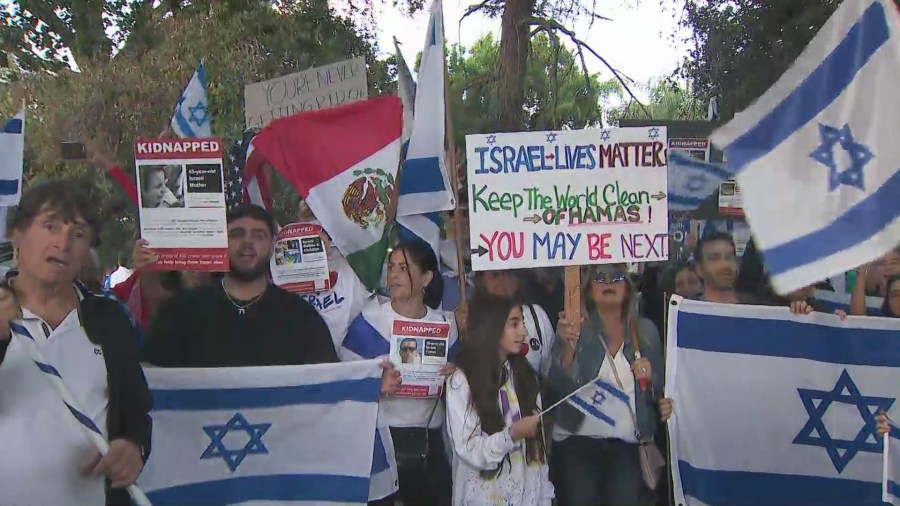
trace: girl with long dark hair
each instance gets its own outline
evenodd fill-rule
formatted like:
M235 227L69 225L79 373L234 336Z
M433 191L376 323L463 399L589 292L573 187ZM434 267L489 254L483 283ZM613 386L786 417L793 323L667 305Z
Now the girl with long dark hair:
M447 400L447 426L453 449L453 502L454 506L533 505L550 505L554 494L549 479L538 411L541 405L539 379L521 350L526 336L522 307L510 298L479 293L470 303L469 323L457 362L458 370L448 379Z
M399 489L399 497L404 504L439 505L449 504L451 491L450 470L443 438L444 403L440 397L411 398L388 395L379 402L378 434L384 446L388 469L379 470L374 463L370 489L370 504L394 504L395 496L390 493ZM401 242L388 254L387 283L390 293L390 300L370 300L361 313L351 324L343 341L340 353L343 360L372 359L389 355L393 325L396 320L411 322L450 322L449 354L452 358L457 338L455 319L439 309L443 290L436 257L428 245L419 241ZM440 372L448 376L455 368L449 362Z

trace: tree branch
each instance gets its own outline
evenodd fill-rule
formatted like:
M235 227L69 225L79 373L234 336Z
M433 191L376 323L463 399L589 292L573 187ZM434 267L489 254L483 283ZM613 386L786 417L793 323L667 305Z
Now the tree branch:
M652 115L645 105L635 96L628 85L616 69L612 66L588 44L578 38L574 32L562 25L554 19L532 17L525 21L531 26L543 27L540 29L536 29L534 33L545 31L549 34L551 31L555 32L559 32L567 36L576 46L580 51L583 47L599 60L608 68L630 96L641 108L647 115L649 119L653 119ZM582 54L582 64L584 67L584 60Z

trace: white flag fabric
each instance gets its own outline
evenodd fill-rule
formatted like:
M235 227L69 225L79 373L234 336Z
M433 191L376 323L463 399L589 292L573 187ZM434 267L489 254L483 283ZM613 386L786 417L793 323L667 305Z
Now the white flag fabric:
M25 116L23 108L17 115L5 122L0 130L0 207L6 207L18 205L21 194L21 181L23 172L24 156L24 128Z
M900 383L900 320L854 316L843 322L833 314L790 315L788 308L727 305L685 300L675 296L670 307L667 345L666 396L674 399L676 412L669 424L675 504L728 506L863 505L882 503L882 443L875 434L875 414L893 407Z
M630 417L629 409L630 399L626 393L615 386L606 382L600 378L593 380L593 386L585 389L569 398L567 402L584 413L612 427L616 426L616 419L621 420Z
M280 504L365 504L368 500L380 387L381 371L377 359L359 362L303 366L202 369L178 369L146 368L145 373L154 398L152 452L146 467L140 478L140 484L154 505L255 504L276 500Z
M180 138L200 138L212 136L211 126L206 89L206 79L204 63L201 61L191 79L181 95L171 122L171 128Z
M455 192L451 190L444 158L445 129L444 72L445 61L442 5L441 0L434 0L431 9L425 44L417 77L418 81L415 87L415 109L409 145L400 178L400 194L397 213L399 224L405 225L402 217L419 215L453 209Z
M896 139L900 102L897 98L897 77L900 73L900 12L894 0L845 0L792 66L755 104L712 134L712 141L726 153L730 170L735 172L744 197L744 208L775 288L782 294L878 258L900 242L900 142Z

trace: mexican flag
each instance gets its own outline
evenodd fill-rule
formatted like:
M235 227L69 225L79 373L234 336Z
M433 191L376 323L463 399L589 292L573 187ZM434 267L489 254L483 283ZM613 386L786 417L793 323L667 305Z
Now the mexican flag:
M361 101L344 106L297 114L273 121L253 139L254 151L267 161L295 187L367 288L374 291L378 286L388 244L385 226L394 191L400 157L402 124L402 107L400 99L392 96Z

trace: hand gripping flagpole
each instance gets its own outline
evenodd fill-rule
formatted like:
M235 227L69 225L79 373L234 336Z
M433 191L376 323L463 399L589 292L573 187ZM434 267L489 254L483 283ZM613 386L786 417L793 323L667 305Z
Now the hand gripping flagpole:
M54 386L68 410L73 416L88 438L103 456L109 451L109 444L104 438L101 431L88 416L84 414L84 410L74 398L57 370L46 361L29 331L21 323L12 321L9 325L12 334L19 337L20 341L26 344L36 365ZM126 488L137 506L152 506L151 502L135 483Z

